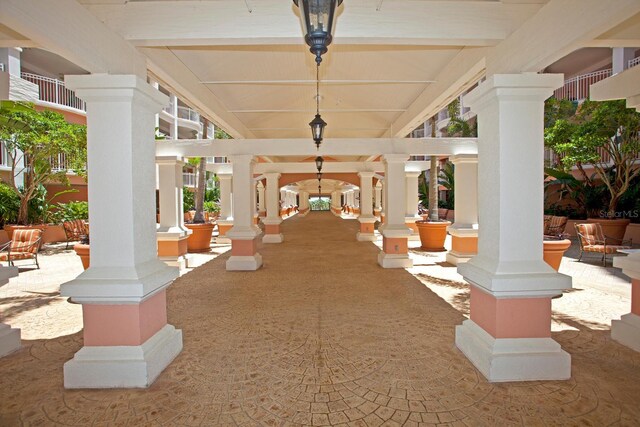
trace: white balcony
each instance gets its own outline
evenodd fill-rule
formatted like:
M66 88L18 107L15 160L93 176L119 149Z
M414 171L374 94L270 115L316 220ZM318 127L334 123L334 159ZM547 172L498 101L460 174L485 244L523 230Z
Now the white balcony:
M192 188L196 187L197 182L196 175L195 173L191 173L183 172L183 186Z
M29 73L21 72L21 78L37 85L39 89L39 100L44 103L55 104L54 106L63 106L81 112L86 112L86 103L76 96L74 91L66 88L63 81Z
M588 98L590 85L610 77L612 73L612 69L606 69L577 76L565 81L564 86L558 89L554 93L554 97L560 100L564 99L574 101L580 101Z

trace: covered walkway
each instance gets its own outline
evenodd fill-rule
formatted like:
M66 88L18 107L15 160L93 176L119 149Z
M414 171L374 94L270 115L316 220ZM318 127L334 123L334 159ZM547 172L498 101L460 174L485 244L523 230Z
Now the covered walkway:
M176 425L349 425L360 426L433 424L468 425L578 425L635 424L640 417L636 397L640 391L640 354L611 341L608 331L590 329L590 324L575 322L576 330L556 333L552 335L572 356L571 380L500 384L487 382L454 345L454 328L465 319L462 313L437 296L431 289L404 269L383 269L374 262L379 249L370 242L356 242L357 221L342 220L329 213L313 212L304 218L295 216L281 224L287 240L279 245L260 245L265 267L254 272L227 272L224 268L229 252L180 278L168 290L169 322L184 332L184 350L147 390L63 390L62 366L82 345L81 333L49 340L25 341L22 350L3 359L0 369L0 424L135 425L155 424Z

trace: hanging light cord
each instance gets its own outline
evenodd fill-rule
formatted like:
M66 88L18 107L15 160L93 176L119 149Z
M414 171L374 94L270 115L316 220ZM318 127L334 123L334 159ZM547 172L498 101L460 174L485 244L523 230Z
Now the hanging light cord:
M321 65L317 64L316 75L316 84L317 82L316 93L317 109L317 113L319 116L319 66Z

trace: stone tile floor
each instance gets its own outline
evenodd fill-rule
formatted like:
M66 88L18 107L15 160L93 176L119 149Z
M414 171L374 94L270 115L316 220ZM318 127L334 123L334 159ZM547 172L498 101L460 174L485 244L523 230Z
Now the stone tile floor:
M560 272L575 275L574 289L553 302L553 336L573 357L572 379L565 381L490 384L482 377L454 345L454 326L461 323L468 310L468 290L453 267L444 262L444 253L422 253L412 241L411 255L416 265L408 271L380 269L375 262L378 249L372 243L354 241L358 222L336 218L328 213L312 213L304 218L296 216L283 223L284 244L258 246L266 264L257 272L224 272L228 246L216 246L212 254L201 256L195 262L207 262L179 278L169 290L169 321L184 332L184 350L148 390L63 390L62 365L82 346L80 308L58 296L58 285L82 271L75 253L53 248L43 257L41 271L24 271L0 290L1 319L23 331L23 349L0 360L0 425L347 425L355 426L484 425L639 425L640 413L637 396L640 391L640 355L610 340L609 321L629 311L629 284L615 269L564 259Z

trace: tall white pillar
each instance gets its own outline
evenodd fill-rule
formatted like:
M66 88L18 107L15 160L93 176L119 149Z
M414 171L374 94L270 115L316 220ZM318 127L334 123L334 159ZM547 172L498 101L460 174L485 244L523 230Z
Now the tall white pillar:
M360 215L358 219L360 223L360 229L357 235L357 241L372 241L376 240L374 233L374 226L376 219L373 214L372 197L373 199L372 182L374 172L364 171L366 172L359 172L358 174L360 178L360 196L361 202L360 209Z
M158 167L160 223L157 231L158 249L158 257L168 265L183 268L187 265L187 240L191 232L184 225L183 192L183 180L182 171L185 163L183 157L169 156L156 157L156 163Z
M629 61L635 58L635 52L636 48L620 47L613 47L612 50L612 74L617 74L627 69L628 67Z
M458 270L471 286L470 318L456 328L456 345L490 381L556 380L569 378L571 374L571 358L551 337L551 299L571 287L571 278L558 273L543 260L542 218L543 202L543 139L544 102L563 82L563 75L526 73L522 74L490 76L464 99L478 115L478 160L479 220L478 255L459 265Z
M406 225L405 218L406 194L405 163L410 156L401 154L384 154L383 159L385 167L385 179L384 204L386 211L385 224L378 229L383 236L383 248L378 257L378 263L385 268L406 268L414 265L408 255L408 241L411 231Z
M636 253L623 257L616 257L613 261L614 266L621 269L623 273L631 278L631 303L630 312L622 316L620 320L612 320L611 333L611 337L616 341L636 351L640 351L640 253Z
M447 262L456 265L467 261L477 254L478 228L478 176L477 155L465 154L451 156L450 160L454 166L454 179L457 184L454 189L454 200L455 222L447 230L452 237L452 249L446 255Z
M382 209L382 181L378 180L374 188L374 216L379 217L381 213Z
M232 227L234 222L233 212L232 187L233 175L228 173L223 174L221 173L216 176L218 176L220 187L220 216L217 222L218 234L217 243L230 243L230 239L228 238L227 233Z
M254 223L255 200L253 170L255 162L253 155L235 155L230 157L233 171L232 197L233 203L233 226L226 234L231 240L232 248L230 257L226 263L226 270L231 271L247 271L256 270L262 266L262 257L257 251L257 240L262 231Z
M65 84L87 103L88 173L88 191L91 243L91 266L75 279L61 286L61 294L83 305L84 345L64 367L64 385L68 388L97 388L148 387L182 349L182 333L166 322L166 289L178 275L178 269L167 265L158 259L156 229L154 116L169 99L135 75L96 75L68 76ZM118 162L104 161L116 155Z
M284 241L283 235L280 231L280 225L282 222L282 218L280 214L280 197L279 182L280 174L276 172L269 172L264 174L266 178L266 200L267 216L262 221L265 225L265 233L263 237L263 243L280 243Z
M412 230L409 239L412 240L419 240L419 235L417 226L415 222L422 219L418 211L419 198L418 187L418 179L421 173L420 171L405 171L406 183L406 200L405 204L406 208L405 215L405 222L408 228Z
M2 357L20 349L21 345L21 334L20 329L12 328L8 325L0 322L0 357ZM8 282L10 278L18 276L18 268L9 266L8 267L0 266L0 287Z
M264 185L261 180L257 183L258 197L258 212L260 217L262 217L266 216L265 188Z
M301 216L305 216L309 213L310 209L309 200L309 193L305 191L301 191L299 194L300 200L300 204L299 211L301 215Z
M171 110L172 120L170 124L170 137L173 139L179 139L178 116L178 99L176 95L170 93L170 104Z

